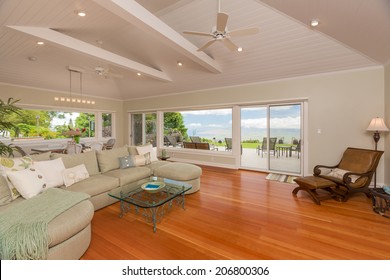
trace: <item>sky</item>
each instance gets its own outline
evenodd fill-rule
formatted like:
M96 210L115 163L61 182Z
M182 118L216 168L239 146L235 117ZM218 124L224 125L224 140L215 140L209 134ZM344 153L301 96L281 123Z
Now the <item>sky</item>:
M222 140L226 137L232 137L232 109L217 109L213 110L182 111L185 125L188 129L188 136L198 136L211 139L215 137L217 141ZM300 138L299 134L301 119L301 105L284 105L282 106L270 106L270 114L271 136L275 136L279 138L284 137L285 141L290 142L291 137ZM241 109L241 122L242 140L256 139L260 140L266 135L267 121L267 107L250 107Z

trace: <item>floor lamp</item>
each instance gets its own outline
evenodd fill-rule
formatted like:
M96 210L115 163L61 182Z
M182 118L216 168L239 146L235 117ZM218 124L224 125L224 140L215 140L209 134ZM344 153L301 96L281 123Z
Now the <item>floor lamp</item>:
M367 129L367 131L374 131L373 138L375 142L375 150L377 150L377 144L380 139L380 132L384 132L389 131L389 129L386 125L383 119L384 118L382 118L377 117L372 119ZM374 188L376 188L376 172L375 170L374 177Z

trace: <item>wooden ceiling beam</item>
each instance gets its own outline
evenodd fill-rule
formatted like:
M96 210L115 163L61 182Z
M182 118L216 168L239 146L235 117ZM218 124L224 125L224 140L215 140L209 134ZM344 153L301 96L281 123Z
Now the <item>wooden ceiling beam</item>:
M41 27L19 26L8 26L8 27L53 43L60 47L64 47L105 61L112 64L130 71L138 72L146 76L162 81L171 82L172 80L167 74L161 71L142 64L108 51L101 48L66 35L49 28Z
M197 51L198 47L193 44L142 6L133 0L113 0L109 1L105 0L93 0L98 4L121 18L152 36L157 37L159 40L190 59L213 73L221 73L222 71L220 67L215 60L208 56L206 53Z

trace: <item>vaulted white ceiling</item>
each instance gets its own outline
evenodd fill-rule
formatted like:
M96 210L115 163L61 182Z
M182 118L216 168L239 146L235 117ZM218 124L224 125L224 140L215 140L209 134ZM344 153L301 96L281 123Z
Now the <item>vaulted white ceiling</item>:
M210 32L215 23L219 7L217 0L161 0L157 1L139 0L0 0L0 82L67 92L69 91L69 78L68 65L81 70L83 82L82 90L85 95L125 100L211 88L266 81L285 78L384 65L390 62L390 0L367 1L363 0L297 0L293 1L273 0L221 0L219 9L229 15L228 26L229 30L258 26L260 32L255 35L232 38L233 42L244 48L243 52L232 52L218 41L201 53L196 50L208 41L209 37L185 35L183 31ZM95 74L94 68L99 66L109 70L108 76ZM308 25L312 18L320 19L320 25L314 29ZM87 17L78 17L75 12L78 8L87 11ZM36 41L45 41L44 46L37 46ZM178 61L183 63L182 68L177 65Z

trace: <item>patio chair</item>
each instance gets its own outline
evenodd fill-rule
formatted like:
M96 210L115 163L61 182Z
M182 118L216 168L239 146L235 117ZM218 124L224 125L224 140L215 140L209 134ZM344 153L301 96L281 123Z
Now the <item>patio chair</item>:
M225 144L226 142L225 149L227 151L231 151L232 149L232 138L225 138Z
M376 171L377 166L383 153L383 151L372 150L348 147L345 151L340 161L337 165L331 166L319 165L315 166L313 171L315 176L334 182L337 186L336 189L337 193L342 195L343 201L347 201L350 196L355 193L365 193L367 197L370 197L370 192L369 188L372 178Z
M218 148L211 146L210 145L208 142L204 142L200 143L193 143L196 145L196 149L209 150L218 150Z
M78 154L82 152L82 145L80 144L73 143L69 143L66 148L66 153L69 154Z
M198 136L190 136L191 142L196 143L201 143L202 142L200 137Z
M264 153L268 151L267 144L267 137L264 137L263 140L261 147L259 144L257 147L257 154L260 155L260 152L262 157L263 157L263 153ZM269 140L269 153L270 155L272 151L273 153L274 157L276 154L276 146L277 138L275 137L270 137Z
M177 146L181 146L181 143L178 142L176 136L170 135L166 135L166 139L168 140L168 146L176 147Z
M115 138L113 138L109 139L104 145L103 143L103 150L109 150L113 148L115 144L116 140Z
M293 144L292 148L291 146L291 151L295 153L296 154L297 154L298 159L300 158L301 148L301 140L299 139L296 144Z
M185 148L196 149L196 143L190 142L183 142L183 147Z
M93 143L86 144L84 148L87 149L95 150L99 151L104 149L103 148L104 144L100 142L91 142Z

